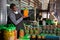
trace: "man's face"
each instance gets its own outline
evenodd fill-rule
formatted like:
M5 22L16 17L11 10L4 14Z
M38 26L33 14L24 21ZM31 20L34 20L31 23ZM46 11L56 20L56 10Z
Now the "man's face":
M42 15L40 12L39 15Z
M15 5L12 10L15 11L17 11L17 7Z

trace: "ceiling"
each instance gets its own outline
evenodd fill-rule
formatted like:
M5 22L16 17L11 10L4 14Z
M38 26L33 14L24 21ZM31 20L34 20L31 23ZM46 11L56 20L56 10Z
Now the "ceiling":
M21 8L25 8L26 7L30 9L35 8L33 7L41 8L42 7L42 3L43 4L46 6L45 4L48 4L49 2L49 0L12 0L8 0L8 4L14 3L17 4L18 8L19 6L20 8L19 3L21 3ZM54 0L50 0L52 2ZM48 7L49 6L47 6L47 7Z
M34 0L21 0L21 7L36 7L40 8L42 5L42 3L49 3L49 0L36 0L38 1Z

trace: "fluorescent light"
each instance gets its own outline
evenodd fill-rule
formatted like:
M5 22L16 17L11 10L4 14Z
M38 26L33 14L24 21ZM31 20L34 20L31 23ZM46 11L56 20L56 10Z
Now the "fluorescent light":
M10 6L10 4L6 4L6 6Z

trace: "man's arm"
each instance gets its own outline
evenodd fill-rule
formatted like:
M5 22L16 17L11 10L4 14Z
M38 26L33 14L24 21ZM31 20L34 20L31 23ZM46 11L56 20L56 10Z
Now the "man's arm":
M9 16L12 22L16 25L22 21L23 19L23 17L22 17L17 20L16 19L14 15L14 14L11 13Z

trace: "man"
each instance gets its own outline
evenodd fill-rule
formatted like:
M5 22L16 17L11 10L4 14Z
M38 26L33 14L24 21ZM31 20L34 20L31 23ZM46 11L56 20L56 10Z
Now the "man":
M37 17L39 20L39 24L42 25L42 13L39 13L37 16Z
M58 19L54 16L54 12L52 10L49 16L49 18L50 20L56 22L54 21L58 22Z
M58 20L55 16L53 11L52 11L49 16L49 19L52 20Z
M17 35L17 39L19 36L19 32L20 28L24 29L24 27L22 23L23 23L22 19L23 21L23 17L24 19L25 17L21 15L20 10L19 12L15 4L11 3L13 4L10 4L10 11L7 13L9 13L8 17L9 23L14 23L12 24L16 25Z

